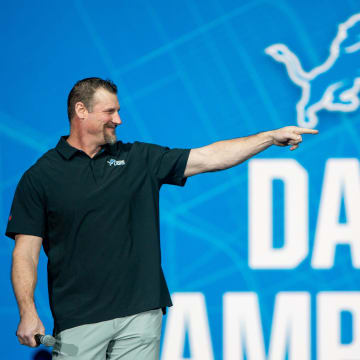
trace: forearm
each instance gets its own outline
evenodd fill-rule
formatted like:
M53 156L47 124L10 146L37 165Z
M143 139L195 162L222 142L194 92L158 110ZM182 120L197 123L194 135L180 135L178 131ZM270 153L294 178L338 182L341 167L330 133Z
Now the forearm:
M302 134L317 134L318 130L302 128L294 126L288 126L279 129L268 131L245 137L229 140L219 141L209 145L199 148L191 149L183 177L187 177L202 173L227 169L243 162L255 155L266 149L272 145L283 146L291 146L290 150L295 150L302 141Z
M203 147L203 151L206 152L206 157L212 160L208 162L209 167L207 171L216 171L230 168L243 162L271 146L273 143L272 131L268 131L245 137L221 141L216 142L207 146Z
M21 317L29 313L33 314L37 314L37 313L34 301L34 293L36 285L37 279L37 265L34 261L32 257L20 253L13 253L12 270L12 283L14 291L18 305L20 314Z

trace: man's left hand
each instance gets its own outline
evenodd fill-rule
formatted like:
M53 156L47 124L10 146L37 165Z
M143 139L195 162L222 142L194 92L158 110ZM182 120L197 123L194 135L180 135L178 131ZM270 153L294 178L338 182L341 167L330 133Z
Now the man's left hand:
M271 131L274 145L281 146L288 146L292 145L291 150L295 150L299 145L302 141L302 134L317 134L318 130L303 128L295 126L288 126L275 130Z

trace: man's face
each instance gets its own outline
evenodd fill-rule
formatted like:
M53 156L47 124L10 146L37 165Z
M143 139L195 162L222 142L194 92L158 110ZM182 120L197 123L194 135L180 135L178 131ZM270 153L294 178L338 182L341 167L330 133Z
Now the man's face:
M99 140L98 144L103 144L108 143L112 144L116 142L116 135L115 130L116 126L121 124L122 122L118 113L120 109L119 102L116 94L111 93L103 88L99 88L94 94L92 111L87 114L86 124L87 132L92 135L95 135Z

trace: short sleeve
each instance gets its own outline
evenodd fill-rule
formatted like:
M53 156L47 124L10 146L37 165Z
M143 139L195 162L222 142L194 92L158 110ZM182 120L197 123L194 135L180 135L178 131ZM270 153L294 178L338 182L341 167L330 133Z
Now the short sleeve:
M137 142L137 144L141 147L141 151L144 155L147 163L150 170L158 180L160 186L163 184L169 184L181 186L185 185L187 179L184 175L185 170L189 155L191 149L183 149L175 148L171 148L153 144Z
M16 189L12 204L5 235L15 240L15 234L24 234L38 236L44 238L45 230L45 201L42 187L38 180L37 180L27 171L22 177L19 182Z

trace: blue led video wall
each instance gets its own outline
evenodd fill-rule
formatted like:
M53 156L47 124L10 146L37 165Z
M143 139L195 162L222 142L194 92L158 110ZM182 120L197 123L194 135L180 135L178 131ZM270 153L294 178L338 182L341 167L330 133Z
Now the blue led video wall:
M0 255L1 298L0 359L46 359L46 354L19 344L15 334L19 318L10 280L11 255L15 243L4 235L15 188L22 174L45 152L56 145L60 137L69 133L66 104L68 92L77 80L92 76L112 79L118 86L123 124L117 128L117 138L125 142L140 141L180 148L196 148L221 140L236 138L291 125L319 129L317 136L303 135L303 142L296 151L274 146L244 163L228 170L189 177L184 188L163 186L160 197L162 264L174 305L164 318L161 345L161 360L241 360L360 360L360 14L360 3L355 0L332 1L318 0L292 1L288 0L108 1L103 2L76 0L63 2L56 1L4 2L0 5L1 50L0 143L1 230ZM47 292L46 257L42 251L38 271L38 282L35 299L39 315L49 334L53 326Z

